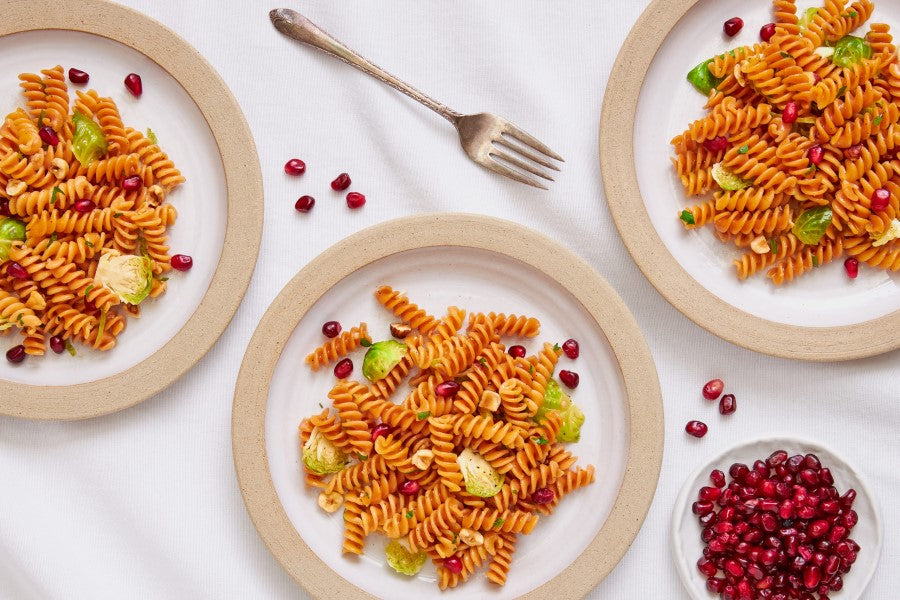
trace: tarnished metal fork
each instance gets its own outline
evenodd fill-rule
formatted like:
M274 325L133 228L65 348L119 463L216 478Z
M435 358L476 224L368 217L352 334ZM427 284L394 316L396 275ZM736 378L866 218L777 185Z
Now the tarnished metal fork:
M543 189L547 189L540 181L529 174L548 180L554 181L547 170L560 171L553 161L564 161L561 157L537 139L501 117L490 113L463 115L434 100L356 53L318 27L296 11L288 9L275 9L270 12L270 18L275 27L283 34L330 54L386 83L436 112L452 123L457 129L462 147L470 158L479 164L495 172L520 182Z

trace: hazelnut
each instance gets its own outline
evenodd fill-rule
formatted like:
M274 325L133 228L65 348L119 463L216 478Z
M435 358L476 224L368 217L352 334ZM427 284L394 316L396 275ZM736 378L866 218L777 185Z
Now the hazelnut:
M46 301L42 295L36 291L32 291L25 302L25 305L29 308L36 311L43 311L46 307Z
M69 164L63 159L58 157L51 160L50 164L49 171L53 176L60 180L66 178L69 168Z
M479 404L479 408L492 412L497 411L501 404L501 398L498 392L490 390L485 390L482 394Z
M753 251L758 254L764 254L769 253L771 249L768 240L764 236L760 235L755 238L751 241L750 246Z
M479 532L464 528L460 530L458 535L460 541L469 546L481 546L484 542L484 536Z
M425 470L429 468L434 458L434 454L432 450L428 449L421 449L414 453L410 459L412 465L420 470Z
M318 497L318 506L329 513L334 513L339 509L342 503L343 499L341 494L334 492L329 494L325 492L321 492Z
M23 193L27 188L27 184L20 180L14 179L10 179L7 183L6 190L6 194L10 197L14 197L19 195Z
M391 323L390 328L391 335L395 338L400 339L404 339L409 335L411 331L411 327L404 323Z

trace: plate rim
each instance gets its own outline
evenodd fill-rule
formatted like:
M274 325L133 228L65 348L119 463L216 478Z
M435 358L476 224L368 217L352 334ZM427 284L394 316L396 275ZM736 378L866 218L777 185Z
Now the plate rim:
M682 485L674 503L669 528L670 548L675 565L683 586L691 597L706 600L713 595L697 595L696 589L688 583L689 578L688 571L691 566L676 540L678 527L688 516L685 511L691 502L691 489L687 486L699 477L714 463L721 460L727 455L737 450L760 443L771 444L776 447L785 442L792 443L808 449L813 453L820 454L823 450L852 471L860 482L861 493L868 499L874 509L874 517L878 536L875 560L872 567L866 575L865 583L860 591L860 598L871 582L880 563L884 542L884 519L880 503L871 485L864 474L860 471L840 453L825 443L807 438L786 433L774 433L745 440L731 445L707 460L690 473Z
M370 227L340 241L312 260L291 279L267 309L250 341L237 378L232 413L232 450L239 487L250 518L266 546L286 571L311 595L318 598L375 597L337 575L307 546L289 520L279 500L269 471L265 439L265 419L270 381L287 340L314 303L337 283L367 264L404 251L430 247L458 246L490 251L518 260L550 277L575 297L600 326L616 357L626 393L630 434L625 472L617 499L603 526L582 554L557 576L523 596L528 599L550 595L581 598L605 578L625 554L641 528L654 497L662 463L664 440L664 418L661 392L653 358L636 321L618 294L588 263L547 236L509 221L475 214L437 213L390 220Z
M183 327L160 349L139 363L117 374L95 381L65 386L38 386L0 380L0 415L43 420L70 420L91 418L116 412L142 402L172 384L194 366L212 347L227 328L244 297L257 262L263 227L263 194L262 177L254 139L239 104L221 77L203 56L175 32L141 12L106 0L74 0L62 3L49 0L10 0L0 23L0 37L39 30L64 30L85 33L112 40L136 50L160 66L186 91L202 114L216 142L226 178L228 202L224 243L217 267L202 300Z
M735 307L705 288L688 273L671 253L652 224L640 192L634 158L634 124L640 92L652 62L668 35L686 13L702 0L654 0L642 13L628 35L616 58L604 95L599 134L599 159L606 200L617 229L629 253L649 282L673 307L705 330L736 345L771 356L810 361L842 361L875 356L900 348L900 338L889 333L900 329L900 310L859 324L828 327L804 327L773 322Z

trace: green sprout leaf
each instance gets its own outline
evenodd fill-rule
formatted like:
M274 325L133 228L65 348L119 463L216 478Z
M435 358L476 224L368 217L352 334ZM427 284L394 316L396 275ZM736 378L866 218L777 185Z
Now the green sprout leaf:
M421 421L422 420L426 419L431 415L430 411L423 411L417 413L417 420Z
M877 127L882 123L884 115L883 114L876 117L873 122L873 126Z
M818 267L819 265L819 260L817 256L813 255L812 258L812 264L814 268Z
M832 222L833 213L830 206L822 206L804 211L798 218L793 226L792 231L797 238L806 245L817 245L824 235L828 227Z
M689 210L682 210L680 217L683 222L689 225L694 225L696 224L694 216Z
M358 459L362 462L364 462L368 460L368 456L365 454L356 451L356 455Z
M76 356L76 350L69 340L67 340L65 344L65 347L68 352L72 357Z
M699 64L690 71L687 76L688 81L702 94L707 95L721 82L721 79L715 78L710 72L708 67L712 60L711 58Z
M505 520L501 518L497 518L492 525L492 529L497 529L501 527Z
M151 128L147 128L146 133L146 137L147 137L149 141L155 145L158 145L158 139L156 135Z
M95 121L76 111L73 117L74 128L73 141L73 152L78 160L82 165L87 165L94 160L104 156L108 150L108 146L106 140L100 127Z
M771 251L773 255L778 253L779 243L778 244L778 239L772 238L769 243Z
M413 510L409 510L405 515L406 518L409 519L413 518L414 514L414 512Z
M549 443L547 439L542 436L537 438L531 438L539 445L545 445Z
M371 340L364 338L363 337L360 341L360 345L363 347L368 347L372 346L372 344Z
M89 284L85 290L84 295L85 299L87 299L90 292L94 289L94 285L93 284Z
M739 148L738 152L743 155L748 153L749 151L749 147L748 145L744 145Z
M59 188L60 187L54 186L52 190L50 204L53 205L57 202L57 196L63 191Z

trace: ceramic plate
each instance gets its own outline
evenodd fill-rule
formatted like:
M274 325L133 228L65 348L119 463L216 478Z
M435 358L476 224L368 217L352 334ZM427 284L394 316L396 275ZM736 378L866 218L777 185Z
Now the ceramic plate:
M480 575L447 594L461 598L509 598L529 594L544 595L553 588L558 597L580 597L591 589L614 567L634 538L651 502L659 471L663 440L661 399L652 359L631 315L610 287L585 262L545 237L508 222L468 215L436 215L394 221L358 233L319 256L290 282L266 313L252 340L239 376L233 411L233 440L236 469L249 514L270 550L294 578L316 597L345 597L364 594L394 599L437 595L436 574L430 563L415 579L398 576L385 566L382 535L370 535L364 557L341 556L342 524L339 513L328 515L316 507L317 493L304 488L296 428L303 417L319 412L335 379L329 368L314 374L303 364L307 352L322 342L321 323L337 318L347 327L364 320L374 340L389 338L391 315L377 304L372 292L383 283L407 292L411 299L430 312L442 314L450 304L478 311L503 311L537 316L542 322L541 334L527 345L533 351L542 342L579 338L582 355L570 366L580 373L581 381L573 396L588 418L574 450L582 462L597 466L596 482L566 498L552 516L542 520L531 536L522 536L506 586L498 589ZM355 377L360 377L361 352L357 352Z
M31 418L75 419L100 415L130 406L165 388L201 358L223 332L243 297L255 264L263 222L261 179L253 141L240 110L224 83L201 56L170 30L131 9L95 0L60 3L28 0L7 5L0 27L0 106L6 113L23 104L16 74L59 65L83 69L92 76L87 86L69 85L72 98L76 89L95 89L117 101L125 125L143 131L150 127L187 181L167 198L178 209L178 220L168 233L171 252L192 255L195 267L187 273L171 272L166 294L143 303L141 319L131 319L112 351L98 352L79 346L77 356L51 354L15 365L0 361L0 413ZM131 96L122 83L129 72L141 73L145 93L138 99ZM8 346L18 342L11 337L3 339Z
M872 490L857 471L839 456L823 445L798 439L792 436L776 436L740 444L719 454L697 470L686 482L676 501L673 511L671 537L673 555L680 577L693 600L715 600L719 596L706 590L706 578L697 569L696 562L701 555L704 545L700 536L702 528L690 509L701 487L709 485L709 473L715 468L727 473L730 466L737 462L750 465L757 459L764 460L776 450L786 450L790 455L811 453L818 456L824 466L830 469L835 480L835 486L841 494L852 487L858 494L853 509L859 514L859 522L849 535L862 547L850 572L843 576L844 588L834 596L846 600L860 599L878 564L882 547L883 530L881 513Z
M749 3L741 0L660 0L653 2L635 26L619 54L605 97L601 131L601 161L607 200L621 236L641 270L670 303L701 326L731 342L766 354L808 360L843 360L878 354L900 347L900 338L892 333L900 329L900 274L862 266L858 280L848 280L842 267L843 260L833 261L787 285L775 288L763 273L740 282L731 261L739 255L738 250L717 240L710 226L686 232L676 214L693 203L686 196L669 160L671 153L670 139L703 115L704 98L684 79L687 72L701 60L734 47L758 43L760 26L772 20L770 2ZM900 4L880 0L871 21L900 24ZM742 16L746 25L736 37L725 39L720 25L733 16Z

